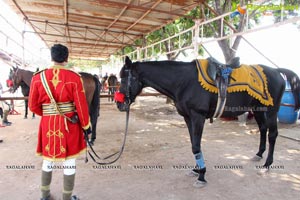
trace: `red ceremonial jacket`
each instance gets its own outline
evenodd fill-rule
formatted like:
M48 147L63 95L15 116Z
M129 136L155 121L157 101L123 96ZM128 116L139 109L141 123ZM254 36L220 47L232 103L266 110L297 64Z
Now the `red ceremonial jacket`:
M41 74L44 72L39 72L34 75L31 82L29 98L29 107L31 111L41 116L38 134L37 154L42 156L46 159L52 161L63 161L72 158L77 157L80 153L86 149L86 143L84 139L83 129L87 129L90 125L90 121L89 112L82 81L80 75L72 71L59 66L53 66L52 68L44 70L45 75L48 85L57 104L59 104L59 110L65 114L61 115L50 102L50 98L47 93L42 83ZM71 118L75 113L75 109L79 119L78 123L73 124L66 118Z

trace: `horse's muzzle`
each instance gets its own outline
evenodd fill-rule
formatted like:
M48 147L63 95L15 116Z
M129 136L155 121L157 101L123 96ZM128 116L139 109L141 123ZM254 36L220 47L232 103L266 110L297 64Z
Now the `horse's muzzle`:
M129 109L130 105L126 103L122 103L118 102L115 104L117 104L117 108L120 109L118 110L122 112L130 110Z
M114 98L116 102L117 106L120 112L121 111L128 111L130 106L130 100L127 98L126 97L123 93L119 92L116 92L114 96Z
M18 89L14 87L9 87L9 92L12 93L16 93L14 92Z

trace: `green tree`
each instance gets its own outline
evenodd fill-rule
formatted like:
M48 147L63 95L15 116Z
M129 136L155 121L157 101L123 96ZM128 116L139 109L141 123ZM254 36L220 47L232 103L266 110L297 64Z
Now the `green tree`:
M273 11L273 15L275 20L275 22L279 22L288 18L288 16L297 16L297 14L296 10L299 10L300 8L300 0L281 0L280 3L283 7L283 9L278 9ZM274 5L273 1L272 1L268 3L269 6Z
M142 39L136 41L134 46L125 47L120 54L122 55L127 54L135 50L136 46L143 47L150 45L174 35L195 25L195 20L204 20L213 18L235 10L239 6L246 6L245 0L238 1L236 0L218 0L214 1L203 1L203 4L202 4L191 11L184 17L180 18L158 30L155 31L147 35ZM204 26L203 37L216 37L216 38L231 32L236 33L243 31L246 25L246 15L241 14L232 18L229 17L225 17L223 27L220 20L213 22L206 26ZM226 62L228 62L235 56L242 38L244 36L238 36L233 39L228 39L218 40L218 44L222 51ZM179 46L184 47L191 44L193 38L191 34L187 34L180 40L176 38L172 39L171 43L165 42L162 48L163 52L168 52ZM251 10L248 14L249 18L253 19L258 24L258 19L261 14L256 11L258 10ZM180 53L186 54L184 51L174 51L168 54L167 55L168 60L175 60ZM154 53L160 53L161 47L154 47ZM203 48L200 47L198 54L203 55ZM267 1L263 1L261 4L265 3ZM141 53L145 55L145 52Z
M92 68L96 68L101 70L101 66L107 62L107 61L92 60L76 59L69 59L68 64L66 66L67 68L71 68L75 66L80 68L82 72L83 71L87 71Z
M123 49L122 52L119 52L120 55L128 54L136 49L135 46L144 47L153 44L176 34L191 27L195 25L194 19L197 19L200 15L200 9L194 9L188 13L186 17L180 18L158 30L155 31L147 35L142 39L135 41L134 46L128 46ZM162 53L159 51L168 52L179 47L183 48L191 44L192 38L192 34L188 33L180 36L182 38L176 37L169 41L165 41L161 47L155 46L153 49L154 52L148 52L148 54L155 54ZM175 60L179 55L181 53L185 54L185 52L180 50L167 54L168 60ZM200 47L199 54L203 54L203 51ZM141 52L143 57L146 52Z

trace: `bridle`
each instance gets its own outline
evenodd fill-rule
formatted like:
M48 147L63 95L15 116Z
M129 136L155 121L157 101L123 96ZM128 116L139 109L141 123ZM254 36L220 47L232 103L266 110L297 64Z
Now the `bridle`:
M20 85L18 74L19 68L15 69L17 70L12 70L12 74L9 78L12 82L13 83L12 90L15 91L17 90Z
M130 69L126 69L125 72L126 73L128 73L127 82L127 87L125 95L125 99L126 111L130 109L130 105L132 102L131 95L131 91L132 85L131 81L133 77L132 75L132 71Z
M85 163L86 162L88 162L87 154L87 152L94 162L100 165L109 165L115 163L121 156L124 150L127 136L128 134L128 130L129 116L131 101L131 79L133 78L131 70L125 70L129 72L128 73L127 88L125 96L126 108L126 118L125 133L124 135L122 144L119 150L120 151L118 151L103 158L102 158L96 153L88 139L88 137L85 133L85 139L87 142L92 152L91 154L91 152L87 150L86 153ZM114 159L115 160L105 162L105 160L106 160L116 155L118 156ZM102 161L100 162L96 161L95 157ZM92 154L93 152L94 156Z

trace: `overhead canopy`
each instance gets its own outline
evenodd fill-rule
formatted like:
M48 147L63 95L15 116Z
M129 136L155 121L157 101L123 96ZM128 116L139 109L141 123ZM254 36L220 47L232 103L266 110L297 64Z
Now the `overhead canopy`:
M132 45L134 41L144 36L149 33L162 27L178 18L183 16L189 11L199 5L200 0L50 0L3 0L19 15L26 20L26 21L47 45L50 48L55 42L67 45L70 51L70 57L74 58L99 59L104 59L114 54L125 46Z

